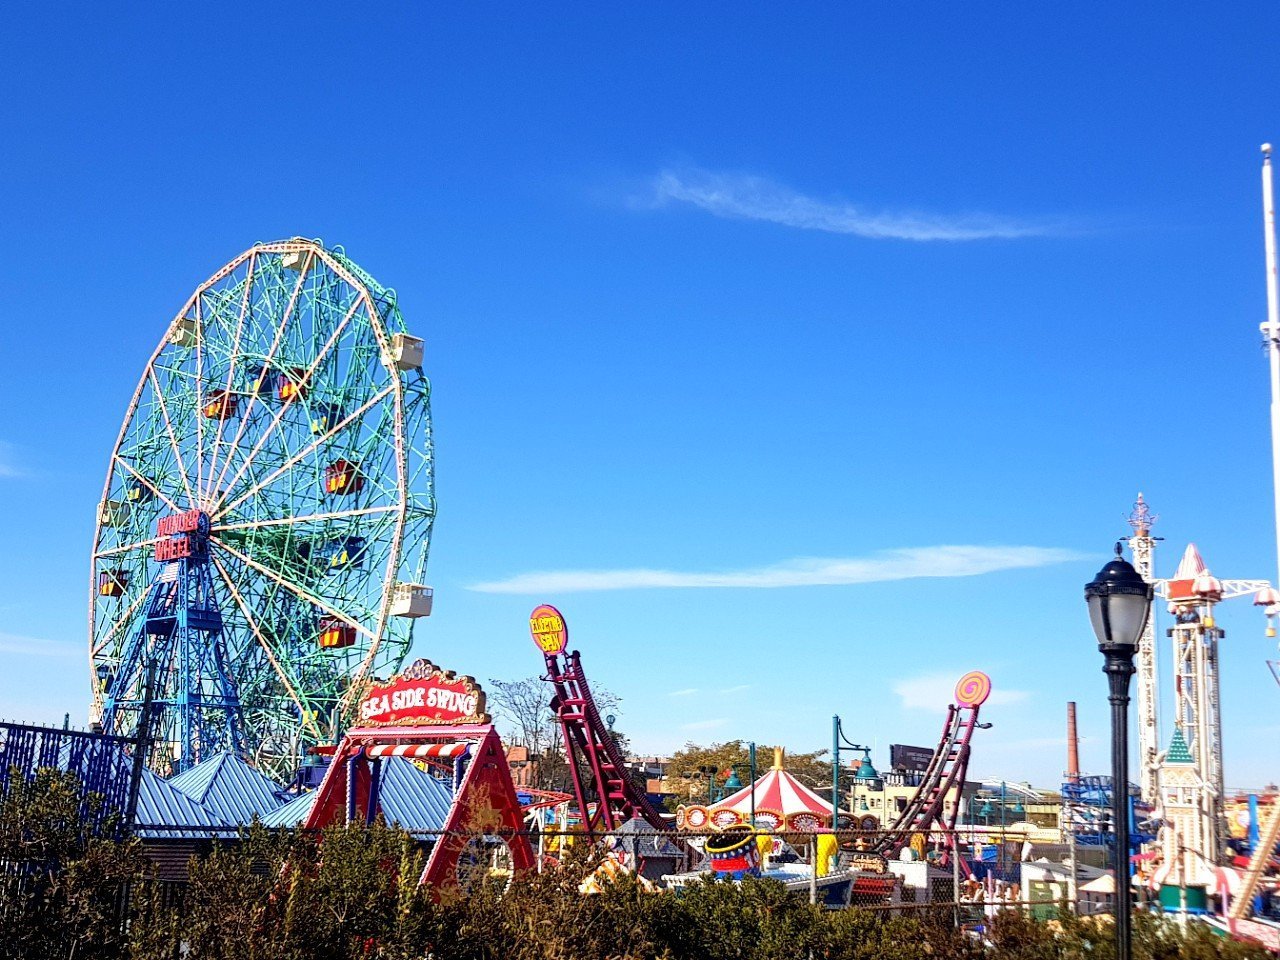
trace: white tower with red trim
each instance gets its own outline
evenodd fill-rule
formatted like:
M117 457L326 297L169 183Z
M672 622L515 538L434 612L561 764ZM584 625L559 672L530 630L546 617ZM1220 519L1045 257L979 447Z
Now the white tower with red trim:
M1215 623L1214 608L1220 601L1251 594L1258 598L1272 593L1266 580L1220 580L1212 575L1194 544L1189 544L1172 579L1157 581L1158 595L1167 600L1175 622L1167 633L1172 639L1174 690L1174 714L1175 748L1162 759L1160 792L1165 821L1163 843L1166 849L1186 850L1203 868L1221 861L1226 833L1223 804L1224 791L1219 680L1219 641L1226 635ZM1166 834L1174 828L1174 820L1185 821L1186 816L1171 817L1170 802L1195 811L1193 830L1184 821L1175 841ZM1176 770L1178 783L1164 783Z

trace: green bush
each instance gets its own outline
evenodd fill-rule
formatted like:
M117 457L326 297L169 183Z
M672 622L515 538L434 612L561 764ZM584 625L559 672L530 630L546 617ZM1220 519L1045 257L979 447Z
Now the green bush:
M118 822L104 814L100 797L83 794L77 777L46 768L30 780L15 773L10 778L9 789L0 799L0 959L26 960L34 958L112 958L125 955L127 907L134 891L145 885L151 872L136 840L118 840L115 833Z

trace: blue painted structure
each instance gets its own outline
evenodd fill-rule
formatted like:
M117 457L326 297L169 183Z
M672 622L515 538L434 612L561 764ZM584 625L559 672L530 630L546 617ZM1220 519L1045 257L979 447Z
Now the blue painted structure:
M198 839L235 834L235 822L221 817L174 786L172 782L164 780L150 770L144 769L140 785L135 829L138 836L151 840Z
M104 801L99 820L114 814L123 818L127 812L132 762L124 747L133 745L127 739L71 730L0 722L0 795L7 793L12 776L32 777L40 768L55 768L75 774L87 791L98 794Z
M1113 779L1105 776L1082 776L1074 780L1062 783L1062 800L1064 813L1067 818L1066 827L1075 833L1075 842L1081 846L1114 847L1115 833L1111 823ZM1156 838L1147 820L1150 814L1150 807L1139 808L1135 787L1129 783L1127 809L1129 818L1130 856L1139 851L1143 845L1153 842Z
M156 545L161 568L148 590L143 621L124 647L115 670L100 677L104 684L102 723L105 733L137 736L148 684L152 686L151 717L158 744L175 743L177 756L155 754L153 765L165 772L179 773L222 749L243 754L245 742L240 702L231 674L223 631L223 621L210 568L208 545L210 522L207 514L197 510L192 529L176 533Z
M104 801L99 820L111 815L117 816L122 829L128 829L127 808L131 775L133 768L132 741L124 738L80 731L0 723L0 794L6 793L13 776L33 777L40 768L53 768L76 775L87 792L98 794ZM228 832L234 822L220 816L144 767L141 772L133 827L145 839L194 839Z

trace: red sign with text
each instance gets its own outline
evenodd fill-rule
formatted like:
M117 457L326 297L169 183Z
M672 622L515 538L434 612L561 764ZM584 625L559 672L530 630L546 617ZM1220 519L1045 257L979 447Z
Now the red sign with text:
M163 537L177 534L194 532L198 530L201 511L197 509L192 509L178 514L168 515L160 518L157 525L158 535Z
M487 723L491 720L485 712L485 694L472 678L441 669L427 660L418 660L401 674L386 682L375 682L359 703L358 723L367 726L408 726L452 724Z

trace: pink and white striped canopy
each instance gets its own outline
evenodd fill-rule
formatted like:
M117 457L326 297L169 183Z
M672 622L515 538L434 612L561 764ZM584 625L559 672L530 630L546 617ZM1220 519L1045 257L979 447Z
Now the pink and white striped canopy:
M413 759L422 758L450 759L469 755L472 744L468 742L455 742L451 743L397 745L393 744L383 744L366 747L367 756L371 758L393 756L403 757Z
M752 808L752 793L755 792L755 810L772 810L787 816L802 813L810 813L829 819L832 812L831 804L780 767L776 765L753 784L721 800L709 808L713 815L715 811L729 809L741 814L744 819L750 816Z

